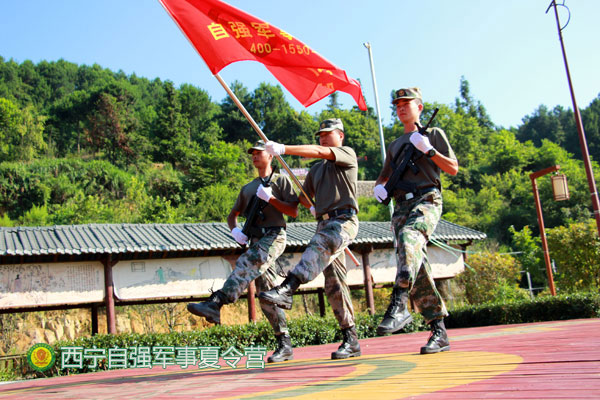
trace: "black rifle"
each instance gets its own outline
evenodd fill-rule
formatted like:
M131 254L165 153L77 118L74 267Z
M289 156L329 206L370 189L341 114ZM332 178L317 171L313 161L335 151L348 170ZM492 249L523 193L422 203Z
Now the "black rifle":
M242 231L248 238L255 237L263 237L264 231L260 228L256 226L259 218L263 220L265 217L263 213L264 208L269 204L254 194L252 197L244 213L246 220L242 229ZM270 186L272 176L274 171L266 178L259 178L263 186L268 187Z
M416 184L408 182L404 182L402 179L407 169L410 169L416 175L420 170L415 162L424 155L415 148L413 144L409 142L407 144L403 145L395 159L391 160L391 165L393 172L391 176L386 183L384 187L388 193L388 197L382 201L383 204L388 205L392 198L395 190L399 189L408 192L414 193L417 191ZM428 134L427 130L435 117L439 109L436 107L428 123L422 128L419 123L415 123L419 133L425 136ZM397 163L398 159L401 162Z

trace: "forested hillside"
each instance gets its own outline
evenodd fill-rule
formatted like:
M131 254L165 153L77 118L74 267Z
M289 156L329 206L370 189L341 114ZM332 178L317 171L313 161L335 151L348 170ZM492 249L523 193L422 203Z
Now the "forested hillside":
M224 221L241 185L254 173L245 149L258 137L229 98L212 100L203 89L187 84L175 87L171 81L152 80L105 69L100 66L77 65L63 60L35 64L27 60L20 64L0 57L0 225L39 225L117 222L131 223ZM459 160L460 170L456 177L444 176L444 219L485 232L501 246L519 246L512 232L523 232L523 227L529 225L535 238L537 223L529 173L558 163L568 177L571 199L563 202L553 202L549 178L538 179L546 226L555 227L590 221L591 203L572 111L558 107L552 108L542 105L524 118L520 126L507 129L495 125L482 104L470 95L468 80L462 79L457 85L457 97L453 104L426 103L425 121L435 106L441 107L434 124L445 130ZM290 143L313 143L318 121L327 117L342 117L346 128L347 144L354 147L359 157L360 179L375 179L381 166L377 121L372 107L366 112L340 109L333 95L326 110L317 115L296 111L287 103L279 86L263 84L252 90L235 81L231 87L270 139ZM592 159L600 160L600 96L581 111ZM362 199L362 218L388 219L387 209L371 199ZM398 121L384 127L386 143L404 132ZM307 161L296 158L286 159L291 166L302 166ZM594 170L598 181L600 169L594 162Z

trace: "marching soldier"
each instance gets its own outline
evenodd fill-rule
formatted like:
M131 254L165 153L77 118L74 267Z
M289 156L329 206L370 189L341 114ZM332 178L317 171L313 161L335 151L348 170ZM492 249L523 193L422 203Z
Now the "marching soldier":
M392 226L397 241L397 274L389 306L377 330L379 335L395 333L413 320L407 308L408 298L412 294L413 304L421 313L431 328L432 333L426 345L421 348L421 354L435 353L449 350L450 346L443 320L448 314L444 303L435 286L426 252L426 244L436 228L442 213L442 201L440 176L441 170L455 176L458 171L458 162L443 130L436 128L431 129L425 134L419 133L417 125L423 109L422 97L419 88L409 88L396 91L392 103L396 106L397 116L403 124L405 133L390 144L384 165L374 188L374 196L380 203L392 195L396 202L392 220ZM392 188L393 192L389 194L384 185L395 171L396 166L406 166L405 160L397 160L398 156L409 152L403 152L404 147L411 145L416 148L417 157L413 157L415 169L402 174L401 187Z
M248 250L238 258L234 269L220 290L214 291L207 302L187 304L188 311L195 315L205 317L209 322L220 324L220 309L225 304L235 302L247 288L251 281L255 280L258 291L268 290L275 286L275 261L284 252L286 244L286 223L282 213L293 217L297 217L298 198L289 179L285 175L273 174L271 164L273 156L265 152L264 141L260 140L247 151L252 157L252 162L258 171L259 177L243 186L227 219L232 236L241 245L249 244ZM278 307L261 299L260 304L263 312L274 330L278 344L277 348L267 361L272 362L279 362L293 359L293 351L284 311ZM261 209L255 211L261 213L261 218L256 218L255 224L249 228L249 232L245 233L237 227L237 217L244 212L246 218L253 211L248 208L253 204ZM253 202L254 196L262 200Z
M345 255L344 250L356 236L358 231L358 204L356 198L357 174L358 165L356 155L353 149L343 145L344 133L343 122L339 119L330 119L322 121L317 134L321 145L299 145L293 146L267 141L266 151L274 155L290 154L310 158L319 158L323 160L311 168L303 186L307 195L315 198L315 206L311 207L310 203L302 194L299 201L308 208L318 221L316 232L302 255L301 260L287 276L281 285L259 294L260 299L290 310L292 304L292 295L301 284L312 281L323 271L325 279L325 291L343 333L343 341L337 350L331 354L332 359L343 359L362 355L354 323L354 312L346 279Z

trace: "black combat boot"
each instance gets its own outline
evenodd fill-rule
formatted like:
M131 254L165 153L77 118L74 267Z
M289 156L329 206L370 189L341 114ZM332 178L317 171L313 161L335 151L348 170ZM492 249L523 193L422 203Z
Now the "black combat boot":
M420 354L431 354L450 350L449 340L447 334L443 319L438 319L430 322L430 324L432 333L426 346L421 347Z
M207 321L216 324L220 324L220 310L223 305L229 303L225 294L222 291L218 290L213 292L208 300L204 302L198 303L189 303L187 306L187 310L191 313L195 315L205 317Z
M361 356L361 352L360 345L358 341L357 333L354 326L353 327L342 329L343 341L337 350L331 354L331 359L345 359L351 357L356 357Z
M293 350L291 340L291 338L288 333L284 333L276 336L278 347L273 353L267 360L268 363L272 363L285 361L293 359Z
M391 297L390 303L382 321L377 328L377 334L379 335L392 334L397 332L413 320L412 316L408 310L407 306L409 295L408 289L394 287Z
M284 281L279 285L268 291L259 293L259 299L278 306L289 311L292 308L293 294L301 284L300 280L296 276L289 272Z

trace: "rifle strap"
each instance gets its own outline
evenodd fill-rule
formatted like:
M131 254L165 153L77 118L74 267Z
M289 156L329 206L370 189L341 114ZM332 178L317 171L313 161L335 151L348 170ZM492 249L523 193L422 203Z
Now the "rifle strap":
M267 187L270 186L271 180L274 173L274 172L273 168L271 174L267 177L264 178L260 177L259 178L263 185L263 186Z

